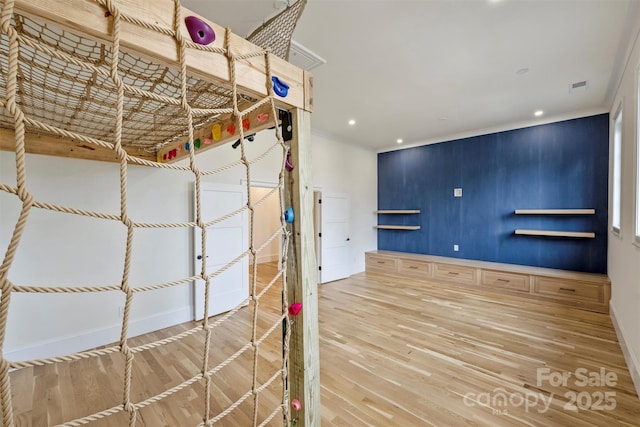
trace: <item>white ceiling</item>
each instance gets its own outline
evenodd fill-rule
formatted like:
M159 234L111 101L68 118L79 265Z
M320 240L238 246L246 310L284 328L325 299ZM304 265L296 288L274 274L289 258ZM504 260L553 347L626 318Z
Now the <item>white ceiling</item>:
M640 0L444 0L402 1L309 0L294 34L294 39L328 61L314 70L315 82L313 128L338 140L379 150L400 148L395 139L403 138L403 146L438 141L554 120L608 111L631 44L635 39L640 20ZM237 34L245 36L286 5L284 1L262 0L182 0L185 6L219 24L230 27ZM588 80L587 91L569 93L570 83ZM544 110L542 118L533 118L536 110ZM529 69L524 75L515 73L522 68ZM353 118L358 122L350 127L347 121Z

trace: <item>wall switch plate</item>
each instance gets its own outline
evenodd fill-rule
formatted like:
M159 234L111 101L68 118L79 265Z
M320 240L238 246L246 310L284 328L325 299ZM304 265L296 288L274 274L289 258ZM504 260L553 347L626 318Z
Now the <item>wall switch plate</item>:
M462 188L454 188L454 197L462 197Z
M453 244L453 250L455 251L459 251L459 245L455 244L454 246Z

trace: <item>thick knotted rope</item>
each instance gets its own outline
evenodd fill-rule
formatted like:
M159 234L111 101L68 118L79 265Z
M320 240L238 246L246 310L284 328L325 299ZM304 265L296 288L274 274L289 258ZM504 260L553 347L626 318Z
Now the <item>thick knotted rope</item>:
M111 40L109 46L87 41L96 53L83 56L42 37L45 30L71 45L77 37L56 28L16 14L13 0L5 0L0 15L0 29L6 44L0 38L0 68L6 68L4 98L0 100L0 127L11 127L15 134L16 186L0 183L0 191L17 198L22 205L0 268L0 400L4 427L15 427L10 370L101 357L120 352L124 358L122 400L120 404L64 423L63 426L78 426L123 412L128 414L128 426L136 426L140 410L199 382L204 385L202 426L208 426L222 420L244 402L253 397L253 426L265 425L281 412L285 423L289 424L288 393L288 365L290 326L287 314L286 264L289 236L282 216L280 227L260 246L255 241L256 209L268 199L277 195L281 211L285 209L283 191L287 149L279 127L275 127L276 142L255 158L249 158L242 121L247 115L266 104L270 104L272 117L277 118L268 49L260 49L239 55L235 53L230 30L226 30L223 47L196 45L182 33L183 11L179 0L174 0L174 21L171 28L121 13L118 0L93 0L104 8L110 23ZM15 284L8 277L32 208L120 223L127 230L120 283L76 286ZM12 293L44 294L121 292L126 298L118 344L110 347L36 360L11 362L3 356ZM119 163L120 212L97 212L35 200L28 188L25 152L25 134L26 128L112 150ZM192 276L166 282L133 287L130 282L136 228L196 228L200 230L202 260L206 259L208 237L207 228L246 211L249 217L249 248L221 268L211 272L203 260L200 271ZM129 329L132 318L131 308L137 294L185 284L197 280L204 282L204 312L208 314L212 282L217 276L247 258L253 260L253 273L249 296L231 311L213 320L205 317L199 326L164 339L138 346L130 346ZM177 114L182 120L154 134L164 139L154 145L184 137L189 141L194 141L194 130L221 114L232 113L240 133L240 159L213 170L202 169L198 164L194 149L190 151L188 165L157 163L130 155L126 148L141 137L135 125L143 127L148 119L135 119L145 111L160 111L168 118ZM139 222L129 215L128 186L130 164L191 172L195 183L195 220L190 222L160 223ZM204 334L200 373L162 392L138 403L132 395L132 373L136 354L180 341L199 332ZM215 219L203 218L202 178L223 172L235 167L244 167L248 198L246 206ZM121 28L125 22L174 38L178 60L173 70L133 58L121 49ZM247 352L253 352L251 388L217 415L211 413L212 381L217 373ZM251 310L251 340L214 367L209 364L213 329L219 327L241 310ZM217 88L211 83L197 82L187 74L187 53L190 48L226 57L229 70L230 89ZM67 106L62 103L62 90L39 83L20 80L26 71L39 67L36 56L43 55L67 68L48 71L78 87L84 95L81 99L69 98ZM237 62L260 57L264 60L266 97L252 100L240 95L236 78ZM276 150L281 154L277 187L259 200L253 200L249 192L252 166ZM287 332L283 338L283 364L262 385L258 380L258 363L261 344L284 324ZM257 255L279 237L284 237L280 269L264 288L258 289ZM264 333L258 334L260 300L280 283L282 298L281 313ZM69 128L62 126L64 120L47 117L36 110L28 92L30 85L43 91L43 96L55 97L55 113L63 115L70 110ZM267 417L259 420L259 395L279 378L282 383L282 400ZM111 94L103 111L94 113L98 119L84 123L83 114L96 94ZM199 98L208 99L210 104L193 104ZM65 75L64 70L76 70L77 76ZM108 131L102 130L104 122L110 124ZM148 71L148 80L139 70Z

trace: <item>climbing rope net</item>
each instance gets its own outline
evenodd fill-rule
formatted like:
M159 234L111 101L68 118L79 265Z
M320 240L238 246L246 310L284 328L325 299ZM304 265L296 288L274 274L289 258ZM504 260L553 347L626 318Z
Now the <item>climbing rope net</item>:
M228 29L223 47L203 46L185 38L180 29L183 19L180 1L175 0L175 20L173 28L141 21L123 13L112 0L94 0L102 7L111 24L112 40L105 44L17 14L12 0L5 0L0 6L0 128L13 129L15 137L15 185L0 183L0 190L19 201L20 208L0 269L0 393L3 427L16 426L11 376L16 370L120 355L121 360L122 398L119 403L59 424L66 426L77 426L116 416L125 416L130 426L140 425L140 412L186 390L201 390L202 409L200 427L222 422L243 403L253 401L252 425L268 425L280 413L288 426L287 366L290 329L287 308L286 258L289 237L284 219L268 240L259 245L255 240L255 210L270 197L279 197L280 211L284 211L284 179L287 150L280 128L276 125L274 142L260 155L249 159L242 119L261 106L270 105L272 117L277 118L268 50L262 49L240 55L235 54ZM82 216L119 224L126 230L126 242L119 255L123 258L121 282L110 285L27 285L12 282L12 266L29 220L37 210ZM113 346L55 357L24 361L12 361L5 358L5 340L12 297L17 294L78 294L120 292L125 298L119 341ZM99 212L37 200L29 185L25 146L26 133L51 135L111 150L119 164L120 212ZM283 238L280 268L264 285L258 285L258 263L254 261L248 298L221 317L203 319L197 326L172 336L138 345L131 345L130 329L133 302L139 295L200 281L204 283L204 313L209 313L211 287L220 275L245 259L254 259L272 240ZM132 261L135 255L134 238L141 229L165 229L200 230L202 259L199 272L192 276L157 284L132 285L131 277ZM131 203L128 192L131 164L190 173L195 181L195 220L190 222L162 223L139 222L128 210ZM155 162L129 154L128 149L134 147L155 152L163 146L178 139L194 142L194 132L200 126L228 113L233 114L239 134L239 160L210 171L198 164L194 149L189 150L188 165ZM275 152L280 160L277 187L260 200L252 200L250 193L245 207L216 218L204 218L202 189L203 179L234 167L244 168L247 188L251 186L252 165ZM198 370L159 392L140 398L141 393L135 393L134 371L135 361L149 351L190 341L190 351L200 353ZM177 63L171 68L132 56L120 48L120 29L125 21L175 38ZM207 229L243 212L249 216L249 247L224 266L212 272L205 261L212 242ZM227 57L231 88L225 89L187 76L186 49L198 49ZM236 79L236 61L263 56L266 96L260 99L239 95ZM245 313L251 329L250 339L223 360L213 352L226 345L215 341L215 331L226 326L239 313ZM223 405L215 399L220 386L216 377L225 374L223 383L234 383L224 369L241 359L250 360L252 377L248 388ZM260 351L264 342L277 334L282 345L280 362L272 373L259 373ZM258 408L261 392L278 382L279 402L270 413ZM276 292L281 305L269 318L261 317L260 305L268 292Z

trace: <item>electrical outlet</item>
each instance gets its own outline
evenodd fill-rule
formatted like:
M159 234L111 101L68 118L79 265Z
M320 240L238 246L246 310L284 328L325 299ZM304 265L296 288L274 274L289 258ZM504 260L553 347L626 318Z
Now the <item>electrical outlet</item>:
M455 251L459 251L459 245L455 244L453 246L453 250Z
M462 197L462 188L454 188L454 197Z

